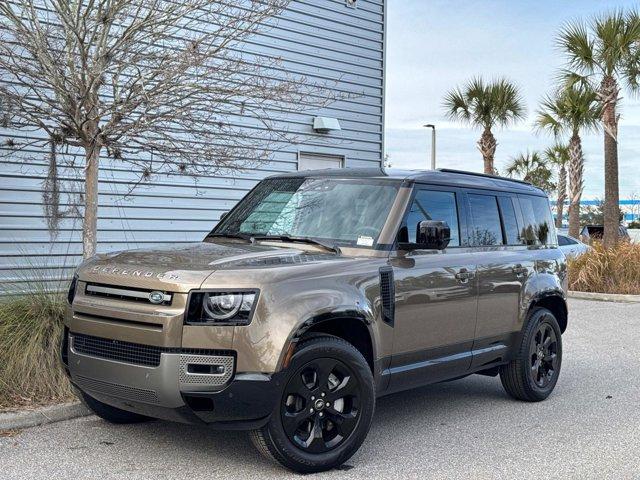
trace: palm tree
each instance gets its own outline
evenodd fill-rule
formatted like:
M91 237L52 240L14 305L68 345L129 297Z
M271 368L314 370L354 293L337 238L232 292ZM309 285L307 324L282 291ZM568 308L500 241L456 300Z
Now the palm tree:
M564 211L564 206L567 196L567 167L569 163L569 147L565 144L557 143L552 146L547 148L544 152L543 157L546 163L553 165L557 168L557 185L556 220L556 227L561 228Z
M587 23L580 21L567 24L560 33L557 40L560 47L567 57L569 70L565 76L570 85L578 82L591 85L596 92L601 109L601 120L604 132L604 156L605 190L604 213L604 235L603 239L605 246L614 246L618 239L618 218L619 198L617 137L619 116L616 111L620 93L623 87L634 94L640 87L640 51L638 47L640 42L640 14L635 10L626 12L619 10L614 12L596 17Z
M579 235L579 223L580 203L583 187L583 175L584 159L580 132L584 130L595 130L598 125L600 110L596 92L585 86L572 86L559 89L554 96L548 96L544 98L537 113L536 126L539 130L550 132L557 140L564 134L570 134L568 149L569 159L568 169L569 183L569 235L576 237Z
M493 126L505 127L525 118L525 106L517 86L506 79L502 78L486 83L479 77L471 80L462 88L456 88L445 95L444 104L447 117L452 120L461 122L482 130L482 134L477 145L483 157L484 163L484 172L488 174L494 174L494 156L497 146L497 142L492 132Z
M539 152L535 151L530 154L528 151L511 158L506 168L506 175L512 178L516 177L528 182L538 187L547 192L554 190L556 186L552 181L553 174L546 164Z

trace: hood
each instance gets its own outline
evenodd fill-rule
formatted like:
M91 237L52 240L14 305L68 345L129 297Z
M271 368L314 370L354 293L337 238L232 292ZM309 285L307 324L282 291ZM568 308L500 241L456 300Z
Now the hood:
M295 248L236 242L214 243L210 241L179 248L159 248L130 250L97 255L84 262L78 270L79 279L87 282L180 292L185 292L198 287L215 271L222 269L262 268L289 265L295 265L337 258L335 254L307 250L303 247Z

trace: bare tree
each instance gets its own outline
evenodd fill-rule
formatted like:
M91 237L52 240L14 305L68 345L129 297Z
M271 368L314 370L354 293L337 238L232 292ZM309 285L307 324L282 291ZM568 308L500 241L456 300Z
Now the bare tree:
M14 153L36 146L48 147L50 165L48 182L56 183L56 152L70 149L80 155L85 174L83 230L83 253L86 258L95 254L98 199L98 177L101 155L130 164L144 179L153 174L177 172L193 176L243 168L265 160L280 145L302 140L277 122L284 111L302 111L320 108L336 99L335 89L286 72L279 60L249 53L242 42L273 23L273 18L286 8L290 0L78 0L0 0L0 120L3 126L21 133L30 133L29 140L12 139L5 145ZM58 192L55 186L45 185L49 201L57 202Z

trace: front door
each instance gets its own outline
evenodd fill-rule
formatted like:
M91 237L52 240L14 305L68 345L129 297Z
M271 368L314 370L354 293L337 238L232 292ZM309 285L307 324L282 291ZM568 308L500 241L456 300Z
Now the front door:
M393 354L389 370L390 378L389 390L396 390L433 382L463 374L469 369L476 322L477 296L477 280L473 252L466 246L466 224L462 209L461 191L454 189L427 187L416 187L416 191L400 233L408 242L415 242L416 225L422 220L439 220L448 222L452 232L450 245L444 252L418 251L394 254L391 260L395 281L395 302L394 343Z

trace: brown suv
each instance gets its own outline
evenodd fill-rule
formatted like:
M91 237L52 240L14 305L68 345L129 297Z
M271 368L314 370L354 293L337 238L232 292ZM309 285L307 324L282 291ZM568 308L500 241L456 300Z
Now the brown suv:
M370 428L376 397L422 385L478 373L491 376L499 375L508 394L524 401L545 400L557 383L562 357L561 334L567 328L566 264L559 249L547 199L542 191L522 182L450 170L410 172L357 169L301 172L269 178L259 183L200 243L186 248L137 250L97 255L80 265L71 287L62 358L78 394L99 417L118 423L141 421L152 417L229 429L250 429L257 448L287 467L302 472L326 470L344 462L360 447Z

